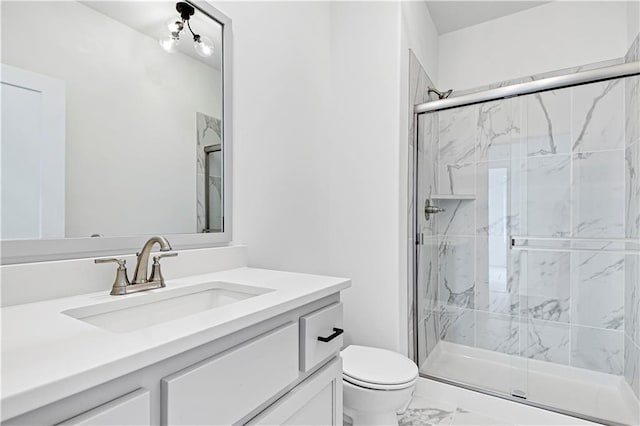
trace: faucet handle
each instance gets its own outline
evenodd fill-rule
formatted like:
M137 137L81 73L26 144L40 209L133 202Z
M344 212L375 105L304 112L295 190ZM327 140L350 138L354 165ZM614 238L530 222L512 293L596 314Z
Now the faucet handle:
M118 267L113 285L112 286L111 295L122 295L127 293L127 287L130 283L127 274L126 263L126 259L112 258L104 258L100 259L95 259L94 263L98 264L105 263L109 263L113 262L118 264Z
M162 254L153 257L154 263L157 261L159 261L159 259L167 257L174 257L178 256L178 253L176 252L172 252L170 253Z
M149 282L159 282L161 287L165 287L164 278L162 274L160 262L159 262L161 258L178 256L178 252L173 252L171 253L161 254L153 257L153 262L152 267L151 274L149 278Z
M126 261L125 259L113 258L99 258L101 259L96 259L95 258L94 263L98 264L103 263L108 263L112 262L114 263L118 263L119 267L122 267L126 265Z

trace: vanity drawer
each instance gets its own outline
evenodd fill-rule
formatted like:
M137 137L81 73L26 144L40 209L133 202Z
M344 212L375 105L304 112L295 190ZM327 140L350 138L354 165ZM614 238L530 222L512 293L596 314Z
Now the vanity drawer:
M300 370L304 372L308 371L322 361L327 359L334 354L339 352L343 343L342 327L343 321L343 304L338 302L304 316L300 317Z
M298 378L298 324L290 323L215 357L203 361L165 378L161 380L162 402L162 425L183 425L188 424L213 425L234 424Z
M95 408L71 419L58 424L58 426L87 425L134 425L139 426L151 424L151 412L150 391L143 389L138 390Z

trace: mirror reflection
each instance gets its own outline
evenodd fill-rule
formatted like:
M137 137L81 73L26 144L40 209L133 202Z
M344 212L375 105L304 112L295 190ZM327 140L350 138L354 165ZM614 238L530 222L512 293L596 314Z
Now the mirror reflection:
M1 78L2 124L1 239L53 239L98 236L216 232L223 231L223 161L224 155L222 85L222 25L190 4L160 1L138 2L134 1L40 2L2 1L2 30Z

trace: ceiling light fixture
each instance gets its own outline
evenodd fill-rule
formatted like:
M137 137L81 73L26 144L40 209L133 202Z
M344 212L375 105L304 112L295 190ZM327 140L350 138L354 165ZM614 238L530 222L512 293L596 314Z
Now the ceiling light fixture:
M186 26L193 36L194 46L197 53L203 57L210 57L214 52L213 41L207 37L194 33L190 25L190 18L194 15L195 11L194 7L185 2L178 2L175 7L180 16L169 21L167 25L170 33L169 37L159 40L160 46L166 51L170 53L176 52L180 41L180 35Z

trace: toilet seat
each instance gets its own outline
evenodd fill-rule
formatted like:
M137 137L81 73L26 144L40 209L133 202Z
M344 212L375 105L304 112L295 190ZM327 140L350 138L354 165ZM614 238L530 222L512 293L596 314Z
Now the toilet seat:
M372 383L364 381L359 380L351 377L343 373L343 380L355 386L356 386L368 389L389 391L392 390L400 390L408 388L414 386L416 378L409 382L396 384L384 384Z
M342 351L343 365L343 379L353 385L376 390L394 390L403 389L413 386L418 376L418 367L407 358L395 352L383 349L352 345Z

